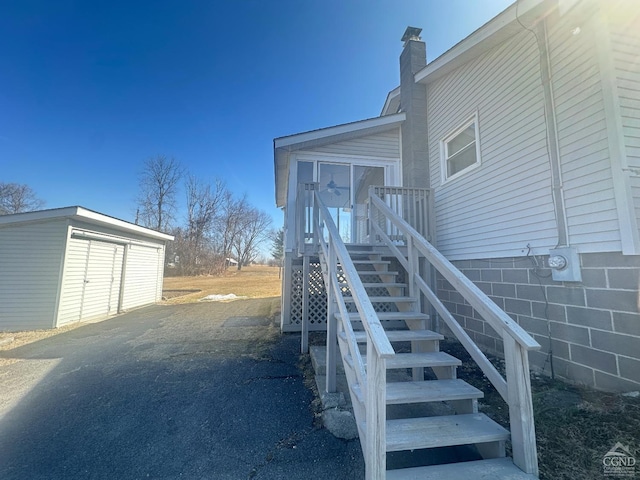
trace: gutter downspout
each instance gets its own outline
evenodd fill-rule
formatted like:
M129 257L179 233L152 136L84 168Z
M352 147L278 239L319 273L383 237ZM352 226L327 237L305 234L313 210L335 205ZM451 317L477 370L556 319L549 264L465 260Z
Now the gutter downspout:
M560 156L555 104L552 84L551 63L548 48L548 33L546 25L546 18L537 24L537 33L532 30L535 35L540 55L540 67L544 98L544 113L547 132L547 143L550 165L552 196L556 220L558 240L556 247L569 246L567 220L560 164Z

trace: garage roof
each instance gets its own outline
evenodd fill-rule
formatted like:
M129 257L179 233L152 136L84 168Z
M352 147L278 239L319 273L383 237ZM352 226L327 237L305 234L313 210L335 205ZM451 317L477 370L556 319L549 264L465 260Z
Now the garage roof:
M66 218L73 220L77 220L92 224L104 226L127 233L133 233L155 239L170 241L175 238L171 235L166 234L109 216L91 210L80 206L66 207L14 214L0 216L0 227L16 224Z

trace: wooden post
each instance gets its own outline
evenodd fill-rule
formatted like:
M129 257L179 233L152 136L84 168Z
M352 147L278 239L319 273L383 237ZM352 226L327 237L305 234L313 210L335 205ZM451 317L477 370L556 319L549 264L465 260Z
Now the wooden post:
M379 355L369 338L367 342L367 369L366 414L366 451L364 455L365 459L365 480L384 480L386 476L386 360Z
M528 352L520 346L510 334L503 334L508 399L512 445L513 463L526 473L538 475L538 467L532 397L528 359Z
M302 315L301 338L301 353L306 354L308 351L308 339L309 321L308 322L309 309L309 255L304 255L303 260L303 273L302 286L303 290L302 305Z
M326 351L327 356L326 363L326 392L336 392L336 386L337 345L337 319L335 318L336 308L336 302L333 283L338 281L337 276L337 262L335 249L334 249L330 238L329 243L329 255L327 268L329 281L326 287L327 299L327 328Z

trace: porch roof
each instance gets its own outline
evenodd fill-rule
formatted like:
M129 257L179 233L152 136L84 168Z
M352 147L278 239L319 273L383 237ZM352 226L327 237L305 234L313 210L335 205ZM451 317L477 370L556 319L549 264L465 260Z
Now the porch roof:
M275 200L278 207L284 206L286 199L286 189L290 157L293 152L322 146L378 133L398 128L406 118L405 112L388 115L320 129L277 138L274 141Z

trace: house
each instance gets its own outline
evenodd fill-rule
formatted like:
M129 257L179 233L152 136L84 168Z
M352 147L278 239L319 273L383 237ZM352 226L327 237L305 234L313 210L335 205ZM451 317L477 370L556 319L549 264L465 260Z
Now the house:
M468 348L510 357L514 337L531 369L603 390L624 391L640 389L640 315L637 308L640 267L640 4L621 0L520 0L429 64L419 29L407 28L400 60L400 86L389 92L379 117L274 139L276 203L285 210L285 259L282 330L303 331L331 327L332 317L354 316L359 323L338 325L343 339L362 338L357 329L365 328L367 341L373 344L378 322L365 320L368 301L348 297L347 308L355 301L357 307L342 311L341 295L328 290L335 274L343 294L361 295L357 278L347 281L350 259L356 267L368 263L378 274L379 291L368 295L380 321L412 310L394 302L381 302L381 294L397 298L398 286L407 284L434 331L465 337ZM534 462L522 461L536 449L520 438L525 451L513 456L518 467L535 474ZM389 290L391 267L401 279ZM360 273L362 287L370 289L372 281ZM339 243L329 230L341 238L346 250L330 245ZM404 219L416 231L411 231L396 217ZM426 200L415 200L421 188ZM507 316L490 311L495 306ZM416 216L415 205L425 210ZM528 384L528 373L519 379ZM327 350L332 351L330 331Z
M0 330L24 330L54 328L75 322L101 319L130 309L160 301L162 293L165 246L174 237L77 206L62 208L0 216L0 264L2 268L0 279Z

